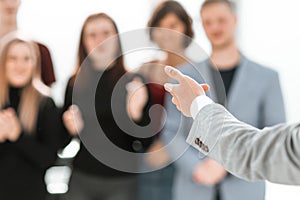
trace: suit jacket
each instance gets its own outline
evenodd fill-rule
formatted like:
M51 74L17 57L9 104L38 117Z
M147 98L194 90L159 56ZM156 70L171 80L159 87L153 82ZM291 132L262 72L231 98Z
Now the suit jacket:
M251 180L257 180L264 179L275 183L296 185L300 185L300 123L289 125L283 124L261 130L239 121L234 117L223 107L217 104L212 104L206 106L198 113L188 137L187 142L203 153L214 159L223 165L227 170L244 179ZM203 151L203 146L208 146L208 152ZM196 143L201 144L203 145L197 145Z
M278 75L275 71L257 64L242 56L239 66L232 81L231 87L227 99L226 106L231 113L240 120L259 128L285 122L285 113L283 100ZM171 102L171 97L169 94L166 99L167 119L162 135L164 142L168 144L167 148L175 162L177 171L174 187L174 199L182 200L187 198L192 199L193 198L207 200L213 199L215 192L214 187L209 187L195 183L192 179L192 173L197 165L205 160L205 156L188 145L185 141L193 122L192 118L187 118L180 114L176 108ZM264 181L254 182L248 182L231 175L229 175L219 183L221 194L223 200L254 200L252 199L260 200L264 199L265 193L265 185ZM217 96L218 91L210 69L209 60L196 64L187 64L179 68L183 73L193 78L200 83L208 83L211 87L211 91L208 95L215 101L218 101Z

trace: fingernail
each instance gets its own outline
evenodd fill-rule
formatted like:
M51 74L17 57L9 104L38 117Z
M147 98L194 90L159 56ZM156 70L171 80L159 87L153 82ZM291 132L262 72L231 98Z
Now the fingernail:
M132 91L134 87L131 83L128 83L126 86L126 90L128 91Z
M173 86L173 85L169 83L165 83L167 84L164 84L165 89L169 92L172 90Z
M172 71L172 67L170 66L166 66L165 69L166 72L170 73Z

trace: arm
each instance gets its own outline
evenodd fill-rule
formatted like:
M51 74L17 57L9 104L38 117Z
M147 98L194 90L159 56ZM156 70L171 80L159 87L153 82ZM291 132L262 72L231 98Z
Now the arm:
M165 89L173 95L172 101L183 114L187 116L193 116L195 119L190 133L186 141L202 152L207 154L220 163L229 171L235 175L245 179L252 180L265 179L275 183L290 184L300 184L300 124L290 125L279 125L272 128L267 128L260 130L239 121L232 116L226 109L219 105L199 100L206 99L203 85L199 85L196 81L189 77L184 75L179 71L171 67L166 67L165 70L169 77L173 78L180 83L176 85L172 84L165 84Z
M176 166L180 171L184 173L191 178L193 177L193 173L197 165L203 161L199 159L200 157L199 153L189 146L185 141L186 136L190 130L192 123L192 119L183 116L176 108L171 102L171 95L167 94L165 102L165 106L167 113L166 123L161 135L161 137L165 145L167 145L167 150L172 160L176 160ZM202 158L205 156L201 156Z
M267 128L260 130L241 122L236 119L220 105L214 104L210 104L201 109L195 120L190 133L188 137L187 142L202 152L206 154L220 163L230 172L239 177L249 180L254 180L265 179L275 183L292 184L300 184L300 124L290 125L279 125L272 128ZM200 148L199 139L207 148Z
M163 141L167 144L174 138L174 143L168 148L173 160L176 159L176 165L178 169L196 182L202 184L211 186L219 182L226 174L226 170L216 162L208 158L194 149L186 146L185 141L186 135L190 130L192 123L192 119L183 116L176 108L171 102L171 95L168 94L165 102L167 113L167 122L164 131L167 133L162 134ZM203 77L198 75L197 71L194 71L194 68L188 66L184 68L181 68L181 70L193 77L198 81L203 82ZM175 136L177 132L177 137L173 136ZM178 152L183 151L180 153Z
M0 158L3 154L3 150L4 152L5 146L7 144L3 143L0 143Z
M227 172L219 164L207 157L203 154L190 147L185 141L187 133L189 132L192 125L192 119L183 116L176 108L171 102L171 95L167 94L165 105L166 105L167 115L166 124L161 135L161 137L165 145L167 145L167 150L172 160L176 160L175 164L178 170L197 183L207 185L209 186L214 185L223 179Z
M135 122L139 127L143 127L148 125L149 123L153 123L150 118L149 115L151 106L149 96L150 95L149 88L147 88L147 99L148 99L145 104L142 110L142 112L140 117L138 120L134 120L134 124ZM148 137L144 138L140 137L138 138L134 138L140 140L142 143L143 147L141 150L141 152L146 152L153 143L154 139L155 141L155 136L151 136L153 137Z
M146 107L149 101L149 89L146 87L142 76L138 75L133 75L133 80L127 83L126 86L126 92L127 90L126 99L127 103L126 104L127 108L127 112L130 118L137 123L144 121L145 121L144 116L145 107ZM143 122L146 123L148 122Z
M126 83L126 104L128 117L139 127L144 127L152 123L149 115L151 106L152 106L150 100L150 91L149 87L145 84L145 79L141 74L135 73L130 78L128 83ZM139 152L146 152L147 150L153 142L155 138L155 136L151 136L153 137L145 137L147 138L140 137L136 137L132 138L135 140L139 140L142 144L143 148L139 150L141 151ZM143 131L136 129L135 130L135 126L133 126L133 132L140 132L137 136Z
M75 81L75 76L72 76L69 80L66 87L64 99L64 104L62 108L60 109L61 121L62 125L61 126L61 137L62 139L61 148L63 148L67 146L73 138L66 126L66 116L63 115L66 113L67 113L72 105L73 85ZM69 112L72 113L69 115L70 121L73 120L74 113Z
M38 167L44 169L46 169L52 165L55 161L57 157L57 152L59 148L60 136L59 137L60 131L60 117L59 112L54 103L52 99L47 98L45 104L41 109L38 117L37 124L37 128L35 133L31 135L27 134L23 132L17 141L12 144L19 154L20 154L27 160Z

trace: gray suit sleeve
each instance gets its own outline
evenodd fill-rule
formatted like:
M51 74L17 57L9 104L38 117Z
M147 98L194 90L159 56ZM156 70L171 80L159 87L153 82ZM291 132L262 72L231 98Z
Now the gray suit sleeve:
M192 128L188 137L187 142L200 151L222 164L228 171L237 176L244 179L253 181L258 180L267 180L271 182L285 184L296 185L300 185L300 124L284 125L277 125L277 126L260 130L237 120L223 107L217 104L211 104L204 107L198 114L193 124Z
M262 102L262 113L260 125L260 129L268 126L272 126L277 124L286 122L286 117L284 105L284 102L281 88L278 73L276 72L272 72L268 78L268 83L267 88L263 91L266 91L265 95L264 93L264 98Z
M163 130L161 137L162 141L167 145L167 150L171 158L176 161L176 167L182 172L186 173L186 175L192 177L193 172L198 163L202 161L199 158L203 154L197 151L185 142L186 137L188 134L192 125L193 121L192 119L184 117L171 102L171 95L167 94L165 103L167 112L167 116L165 128Z

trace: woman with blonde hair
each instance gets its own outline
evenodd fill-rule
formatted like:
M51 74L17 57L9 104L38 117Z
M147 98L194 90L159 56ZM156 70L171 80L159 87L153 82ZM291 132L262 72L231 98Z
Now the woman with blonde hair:
M22 0L1 0L0 3L0 39L3 37L7 34L18 30L18 27L19 23L17 19L18 12L20 7L22 3ZM40 55L41 69L40 71L41 75L41 79L43 83L50 87L56 80L53 63L51 53L47 46L45 44L35 41L35 44L37 44L39 51Z
M1 40L0 53L0 164L0 189L1 199L17 200L22 199L38 200L45 199L46 195L46 189L44 181L44 176L46 169L52 165L56 159L56 153L59 147L60 120L60 116L54 102L47 94L47 87L40 81L40 67L38 50L36 46L33 42L21 37L16 33L10 33Z

